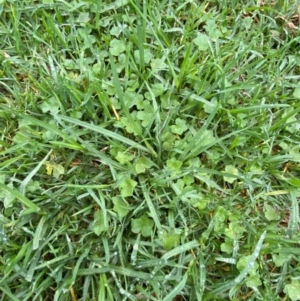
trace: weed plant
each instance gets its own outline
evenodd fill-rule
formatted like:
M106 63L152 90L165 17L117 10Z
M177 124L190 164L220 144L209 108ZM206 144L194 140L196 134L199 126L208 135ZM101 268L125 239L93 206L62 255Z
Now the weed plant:
M0 301L135 300L189 301L242 300L300 300L299 226L300 142L300 62L299 7L297 1L151 0L56 1L52 0L1 0L0 5L0 147Z

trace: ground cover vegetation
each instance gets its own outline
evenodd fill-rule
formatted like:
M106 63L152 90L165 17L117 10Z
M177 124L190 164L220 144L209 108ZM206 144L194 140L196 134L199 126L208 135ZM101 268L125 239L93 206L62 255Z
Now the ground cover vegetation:
M123 0L109 1L1 0L0 5L0 129L0 241L0 300L73 300L161 300L166 301L199 300L300 300L299 228L300 146L300 87L299 83L300 69L299 8L296 1L245 1Z

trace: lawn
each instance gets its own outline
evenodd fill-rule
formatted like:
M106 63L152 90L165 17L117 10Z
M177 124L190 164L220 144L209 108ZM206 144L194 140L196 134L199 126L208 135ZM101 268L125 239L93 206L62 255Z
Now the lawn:
M271 300L300 301L299 217L300 181L300 6L293 0L264 1L186 0L99 0L1 0L0 5L0 135L0 301L90 301L160 300L164 301Z

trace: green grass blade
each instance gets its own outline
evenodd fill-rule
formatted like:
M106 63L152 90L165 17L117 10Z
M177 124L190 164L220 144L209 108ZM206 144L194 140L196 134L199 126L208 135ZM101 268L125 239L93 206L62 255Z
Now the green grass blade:
M10 299L8 300L17 301L22 301L14 295L9 288L10 287L4 286L0 286L0 290L5 294L1 297L5 297L6 294Z
M291 211L289 223L288 228L289 234L292 239L295 235L296 235L299 223L300 222L299 217L299 205L297 197L297 193L295 191L291 190L290 192L291 200Z
M185 273L181 280L174 288L163 300L164 301L170 301L174 300L175 297L181 292L185 285L188 277L188 273Z
M123 110L126 117L127 117L135 131L140 137L141 135L141 128L139 124L133 118L128 109L128 108L125 103L124 100L120 82L114 61L113 57L110 53L110 62L113 75L113 79L116 90L117 95L119 99Z
M45 217L44 215L40 220L38 224L34 235L33 242L33 248L31 249L35 250L39 248L40 241L43 239L42 234L44 231L45 223L47 219L46 215Z
M140 182L143 194L144 197L151 215L158 230L159 231L163 230L162 229L162 226L156 210L154 205L149 194L145 185L145 179L142 177L140 177Z
M199 242L195 240L193 241L191 241L176 247L164 254L162 257L163 260L167 260L179 254L181 254L189 250L199 247Z
M29 182L34 176L45 162L48 158L52 152L52 150L51 149L48 153L39 163L26 177L22 182L20 186L20 193L24 195L25 195L26 186L27 186Z
M246 266L242 272L233 280L226 283L215 289L204 296L203 301L207 301L214 297L231 289L235 286L239 284L247 275L250 270L253 269L254 263L257 258L262 247L262 245L266 235L266 231L261 235L259 240Z
M294 116L298 113L300 112L300 105L297 105L294 110L293 110L287 114L282 118L281 118L270 127L270 132L274 131L281 127L282 126L286 123L288 119Z
M4 184L0 183L0 188L4 189L2 190L6 190L10 193L24 205L29 209L32 210L29 212L37 212L37 213L41 211L41 209L22 194L14 189Z
M142 146L134 141L102 127L87 123L83 121L70 117L59 115L58 114L57 118L82 127L98 133L102 134L104 138L108 137L115 140L119 141L129 146L149 153L149 150L145 147Z

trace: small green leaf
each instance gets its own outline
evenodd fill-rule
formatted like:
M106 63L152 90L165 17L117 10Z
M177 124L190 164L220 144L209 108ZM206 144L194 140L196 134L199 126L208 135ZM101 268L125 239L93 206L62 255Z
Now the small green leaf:
M131 73L128 81L127 82L127 90L131 92L134 92L139 89L140 85L140 81L139 83L140 78L138 78L136 74L132 73ZM143 96L141 95L136 93L136 98L143 98Z
M136 188L137 182L133 180L129 177L128 176L120 185L121 193L122 197L125 197L132 196L135 186Z
M147 127L150 123L153 118L153 111L149 111L143 110L145 111L139 111L137 114L137 118L142 121L142 125L143 127Z
M171 129L174 134L182 135L188 128L186 122L187 121L179 118L177 118L175 122L175 125L173 125L172 124Z
M251 28L253 22L253 18L249 17L245 17L242 22L245 29L248 30Z
M255 288L260 286L262 284L260 279L260 275L258 274L254 274L256 275L251 275L253 276L246 277L246 281L245 282L247 287L251 288L255 287Z
M203 133L201 137L201 145L204 146L209 144L215 141L216 140L213 134L213 131L211 130L207 130L203 131Z
M300 282L297 280L293 279L291 284L286 284L284 290L284 291L289 297L292 301L295 301L300 300Z
M289 254L283 253L281 254L273 254L272 257L274 264L275 262L276 267L282 267L286 262L290 260L292 256Z
M139 135L139 131L138 128L140 128L140 124L138 123L137 122L134 126L127 118L128 117L121 117L120 122L124 127L125 125L126 130L128 133L132 133L136 136Z
M153 57L153 55L149 49L144 49L144 60L145 64L149 64L150 62ZM134 52L134 56L137 63L140 64L140 52L139 50L135 50Z
M218 104L217 99L214 97L209 103L205 103L203 106L205 112L209 114L212 113Z
M150 106L150 102L149 101L144 99L145 98L141 98L139 99L138 100L136 104L138 109L138 110L142 110L146 109L146 107Z
M180 234L172 233L174 234L166 234L163 238L163 245L164 249L168 251L172 249L180 244Z
M144 102L144 100L143 95L138 94L138 93L127 90L126 91L123 97L125 105L129 108L130 108L140 103L140 104Z
M4 198L3 199L4 208L8 208L13 206L13 201L17 198L9 191L4 189L0 189L0 199ZM12 182L11 182L7 184L7 187L12 188L14 188Z
M122 53L126 51L126 46L124 42L116 39L113 39L110 43L110 53L115 56L118 56Z
M54 131L50 130L45 130L47 131L44 131L42 135L42 139L46 141L47 142L53 140L55 140L57 136L57 135ZM49 121L49 125L53 126L53 127L57 128L57 127L54 121Z
M216 220L223 222L225 221L228 215L227 211L226 210L223 206L219 206L217 209L216 214L215 216Z
M193 207L197 208L200 212L201 211L204 210L207 206L208 202L209 201L205 199L201 199L203 200L193 203Z
M132 232L136 233L140 233L145 237L150 236L152 232L152 229L154 224L153 220L149 219L146 215L144 215L137 219L133 219L131 223L131 228Z
M122 31L122 28L118 26L113 26L110 31L110 34L115 36L118 37Z
M176 184L174 183L176 186L178 190L178 191L182 192L183 188L184 188L185 184L183 180L184 179L178 179L176 182Z
M77 68L75 61L70 59L65 59L63 62L64 67L68 70L72 70Z
M126 162L127 163L134 159L134 155L129 153L126 153L118 151L116 158L123 166Z
M34 192L40 189L40 183L41 182L37 181L30 180L27 187L27 191L30 192Z
M95 233L95 234L99 236L101 233L106 231L109 229L108 220L108 216L102 211L96 211L94 214L94 219L93 230Z
M246 267L251 257L250 255L248 256L244 256L240 258L236 266L239 271L243 271ZM257 262L254 262L252 269L249 272L249 274L250 276L254 276L258 273L256 272L259 266Z
M198 50L203 51L207 50L209 47L209 39L207 35L200 33L199 33L197 37L193 40L194 44L198 47Z
M195 182L195 178L191 175L187 174L189 175L185 175L183 178L183 180L185 184L186 185L188 186Z
M270 221L278 220L280 218L280 214L274 209L273 208L273 207L267 204L264 205L265 210L264 215L265 213L265 217Z
M232 254L233 250L233 245L232 240L229 240L226 236L225 241L225 243L222 243L221 246L221 251L228 254Z
M163 59L152 59L150 64L153 72L154 72L154 73L167 68L167 65L165 64Z
M245 231L245 228L239 225L239 222L231 222L229 225L229 227L225 229L225 235L231 239L240 238Z
M300 88L296 88L293 93L293 97L297 98L295 99L300 99Z
M81 23L88 23L90 19L89 13L85 13L81 12L78 17L77 21Z
M300 188L300 179L294 178L290 180L288 180L288 184L289 182L290 184L299 188Z
M120 218L122 218L127 215L130 210L130 207L128 203L123 200L120 196L115 196L117 197L113 197L112 200L114 205L113 210L117 213Z
M279 146L284 150L288 150L289 148L289 144L287 144L287 143L283 141L279 143Z
M53 173L52 173L55 178L59 178L60 176L60 175L64 174L64 167L62 165L58 164L53 164Z
M157 97L161 95L162 95L165 90L165 85L161 83L155 83L155 84L151 86L152 91L155 97Z
M23 128L20 128L16 131L14 136L13 138L13 142L17 144L21 144L25 142L28 142L28 136L30 136L30 132L29 134L28 131L26 127L21 127Z
M166 131L168 132L164 133L162 137L163 145L162 144L163 149L168 151L171 150L172 147L175 139L176 139L175 135L173 135L170 131Z
M226 173L234 175L238 176L237 175L239 174L238 169L237 169L232 165L226 165L225 170ZM238 179L234 177L229 177L225 176L223 177L226 182L231 183L232 183Z
M88 49L92 47L93 47L93 45L97 40L94 35L92 35L85 33L83 36L83 44L82 48L83 50ZM84 65L90 65L94 63L94 59L92 58L84 58ZM78 64L79 66L82 65L82 62ZM87 72L91 71L88 68Z
M180 170L181 167L183 162L180 161L175 159L173 156L171 159L167 160L167 167L171 170Z
M214 19L209 19L206 21L206 25L204 27L207 32L208 33L210 38L217 39L222 35L221 31L219 30L217 25Z
M73 110L70 114L70 116L76 119L81 119L83 113L81 111Z
M53 97L50 98L50 99L43 102L40 106L40 109L41 107L43 113L49 112L54 115L58 113L60 108L59 109L59 104L57 100Z
M99 63L94 64L93 67L93 72L98 75L101 73L102 68L103 64L102 65L100 61Z
M143 173L153 165L153 163L148 159L144 157L140 157L140 159L139 157L135 163L135 169L137 173L138 174Z

